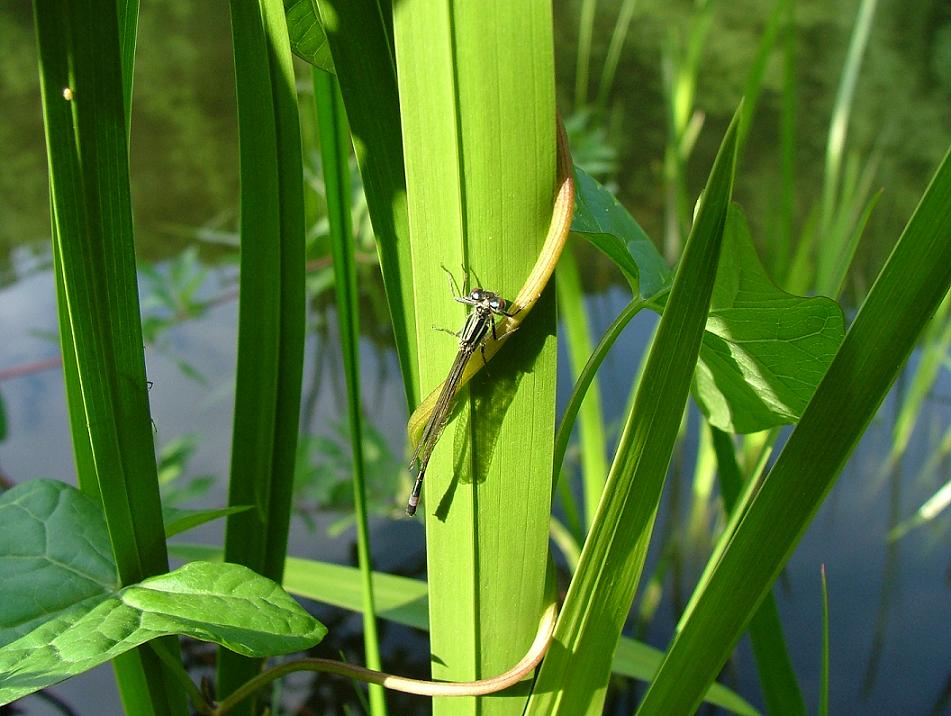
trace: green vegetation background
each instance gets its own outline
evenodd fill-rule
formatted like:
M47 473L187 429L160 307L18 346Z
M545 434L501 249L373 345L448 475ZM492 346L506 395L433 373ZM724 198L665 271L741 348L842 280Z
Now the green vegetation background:
M174 225L234 227L237 190L237 162L233 75L228 12L186 0L142 3L136 67L132 130L132 175L139 261L164 259L185 246L172 238ZM864 154L881 152L875 185L886 189L859 249L859 266L879 266L916 204L924 182L939 160L951 121L951 6L943 0L910 3L888 0L879 4L850 119L849 145ZM672 33L684 33L696 9L691 1L639 0L608 107L614 111L607 141L617 148L616 193L652 237L662 237L662 160L666 135L661 70L661 49ZM10 251L23 244L45 252L49 234L48 199L31 5L27 0L7 0L0 9L0 80L0 140L6 166L0 177L0 280L11 269ZM801 226L818 190L831 107L858 2L797 2L798 116L796 158ZM764 0L740 0L717 7L701 65L696 106L706 113L706 123L692 157L689 193L696 196L739 95L772 4ZM752 234L762 238L761 255L770 264L771 200L779 197L781 176L777 164L780 67L776 56L767 69L765 90L744 156L736 197L753 221ZM555 41L561 109L570 113L580 2L555 1ZM595 25L592 67L599 67L616 20L616 3L600 3Z

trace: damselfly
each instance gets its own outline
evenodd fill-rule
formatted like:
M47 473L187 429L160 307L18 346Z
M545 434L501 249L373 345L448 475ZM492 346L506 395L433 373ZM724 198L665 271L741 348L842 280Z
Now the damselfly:
M460 379L469 360L477 348L482 348L489 331L496 339L495 326L495 316L513 317L517 312L511 313L507 312L508 302L496 293L480 288L476 288L466 294L454 296L455 301L473 306L459 335L459 348L441 392L421 435L410 463L410 469L417 464L418 471L415 483L406 508L407 515L414 515L419 502L423 479L433 450L447 424L453 399ZM453 290L459 291L451 274L447 270Z

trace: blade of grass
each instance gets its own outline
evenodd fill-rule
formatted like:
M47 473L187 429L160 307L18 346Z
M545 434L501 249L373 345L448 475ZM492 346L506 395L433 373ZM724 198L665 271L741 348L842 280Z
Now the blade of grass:
M602 109L606 107L608 95L613 85L620 56L628 34L636 5L636 0L623 0L618 15L608 48L599 83L596 104Z
M744 88L744 115L741 121L739 143L741 149L744 144L749 128L757 107L767 63L772 53L792 5L792 0L776 0L764 30Z
M607 451L599 389L595 379L587 385L579 415L580 446L585 523L589 524L595 513L608 471L606 456ZM592 352L591 336L585 315L583 297L577 263L570 245L564 248L556 272L559 316L565 328L566 340L573 378L577 378Z
M587 104L587 95L592 41L597 4L597 0L582 0L579 21L578 46L577 52L574 103L576 108Z
M622 311L608 328L598 345L591 353L585 366L580 372L562 416L555 438L552 481L553 485L557 485L575 420L587 391L604 359L620 334L630 321L650 302L646 299L636 297Z
M749 631L761 687L768 713L785 714L807 714L805 704L788 651L783 634L778 608L773 595L769 592L751 620ZM725 513L730 516L736 508L743 488L743 482L737 462L733 442L728 434L711 426L710 431L717 458L717 465Z
M285 557L298 429L304 336L304 249L302 161L294 75L281 0L263 0L259 3L236 1L231 4L238 109L241 177L241 293L239 307L238 349L229 505L254 505L254 509L228 516L225 540L226 560L245 565L279 582ZM219 658L219 696L227 695L259 670L259 662L221 650ZM239 709L248 714L254 706L247 702Z
M834 105L828 133L825 159L821 217L819 226L821 234L825 234L834 219L840 189L839 182L849 119L855 89L877 4L877 0L862 0L853 29L841 78Z
M415 405L420 399L417 344L410 336L416 331L416 311L414 295L414 266L410 249L403 150L390 3L377 0L317 0L322 22L330 47L346 110L355 152L359 164L372 225L377 239L377 247L408 407Z
M460 327L464 312L450 300L440 263L452 269L465 262L482 284L510 299L526 280L543 242L553 210L556 154L551 8L546 2L434 3L396 3L394 14L416 301L425 318L417 321L421 383L426 389L442 380L456 346L430 327ZM549 292L494 359L457 400L459 418L448 427L433 456L425 483L431 634L434 676L466 680L501 672L521 657L534 635L542 605L547 563L551 444L554 419L554 296ZM521 713L526 688L519 686L503 695L477 700L435 700L435 713Z
M704 329L733 182L740 107L725 136L711 174L638 389L637 396L624 429L598 511L590 529L555 631L554 642L542 665L528 705L527 714L600 714L610 671L610 663L632 603L643 566L674 442L677 436Z
M355 250L350 217L349 150L349 133L341 97L335 77L314 68L312 72L317 113L334 268L338 321L347 391L347 409L353 469L354 508L357 537L357 553L363 588L364 643L366 666L379 671L381 664L373 594L363 449L363 424L360 403L358 288L354 255ZM386 713L383 688L379 685L369 685L370 712L375 715Z
M781 193L779 200L779 229L778 233L781 238L776 244L773 276L784 277L788 274L794 234L796 207L796 84L796 45L795 2L788 5L783 27L782 62L783 76L780 125Z
M69 327L61 336L68 389L70 420L83 490L102 501L120 579L124 585L168 570L149 413L136 278L126 132L127 118L120 46L120 29L116 3L87 1L64 3L51 0L36 3L35 14L41 65L41 82L49 168L60 325ZM151 651L139 649L115 661L119 686L125 709L139 713L184 713L185 698ZM134 47L134 37L123 36L128 45Z
M638 714L690 713L699 703L699 693L714 679L754 611L774 581L868 425L922 331L951 285L951 152L946 156L855 320L845 340L776 463L755 494L748 509L737 510L727 530L730 538L703 589L689 604L663 664L640 707Z

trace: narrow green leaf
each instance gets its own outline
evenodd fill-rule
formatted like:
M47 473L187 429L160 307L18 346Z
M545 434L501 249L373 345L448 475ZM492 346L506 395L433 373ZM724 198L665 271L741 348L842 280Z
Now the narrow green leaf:
M600 714L610 672L611 659L629 611L644 564L655 517L701 341L716 272L716 267L733 185L738 113L727 131L713 167L688 243L650 353L632 410L625 425L599 509L591 528L555 630L555 642L544 660L529 703L528 714Z
M653 677L663 658L663 652L648 645L623 636L619 642L615 653L612 668L613 673L647 682ZM747 716L755 716L761 713L740 696L721 684L713 683L704 697L705 702L724 708L736 714Z
M844 336L844 316L835 301L822 297L799 297L784 292L774 285L765 272L754 249L745 218L739 208L733 204L728 215L720 264L694 384L694 396L710 423L720 429L732 433L756 432L797 420L824 374Z
M555 194L556 129L551 6L542 0L516 4L498 0L486 3L393 3L416 302L421 385L427 390L444 379L459 344L432 330L433 325L454 329L462 325L465 311L449 297L442 264L457 273L463 264L483 286L511 299L524 283L541 250L552 215ZM466 680L503 672L522 657L536 633L546 582L555 378L554 294L546 294L502 351L457 400L457 419L450 423L434 452L424 485L430 603L432 667L435 677ZM434 700L434 713L522 713L526 691L525 684L501 696L479 699Z
M243 564L279 581L285 558L298 434L305 323L303 170L295 79L281 0L234 1L231 5L238 107L241 178L241 292L239 310L238 350L229 505L254 505L254 509L229 516L226 528L227 560ZM222 652L219 668L219 693L225 696L259 670L259 665ZM238 711L251 711L252 703L243 703Z
M825 234L833 222L840 191L840 176L845 147L845 142L855 89L877 6L877 0L862 0L856 18L829 125L824 169L822 206L819 235Z
M946 156L851 327L841 347L772 470L761 483L747 510L738 510L727 530L731 538L714 566L702 592L693 596L657 677L649 689L638 714L688 713L697 707L702 692L719 671L755 609L780 572L875 413L921 333L951 285L951 151Z
M649 298L671 285L672 272L652 242L635 220L610 192L582 170L575 166L576 206L571 228L572 232L583 236L609 257L623 272L635 296Z
M349 175L349 132L342 99L334 76L312 69L317 113L335 280L337 314L347 393L347 412L352 458L352 477L357 538L358 560L363 578L365 659L367 668L379 670L381 663L371 578L372 568L370 553L366 480L363 446L363 413L361 406L358 294L354 241L350 217L351 205ZM387 713L381 685L370 685L369 690L371 713L375 716Z
M347 114L354 148L359 164L372 225L377 241L377 247L407 402L410 408L420 400L417 345L410 337L416 329L413 276L414 264L410 249L400 112L389 2L381 4L376 0L317 0L320 16L330 47Z
M103 501L111 546L123 584L168 570L149 414L134 251L127 146L128 98L138 4L124 3L121 23L116 2L105 0L44 0L35 4L45 131L49 166L58 307L70 417L79 483L87 493ZM185 712L184 696L151 651L130 654L116 663L120 691L127 710L141 714Z
M579 431L585 520L590 521L596 511L608 470L606 458L607 450L603 415L597 382L593 381L588 384L580 411ZM584 369L587 358L592 352L590 330L587 322L578 266L570 245L565 245L555 275L559 310L559 318L565 329L566 342L573 376L576 380ZM581 537L580 533L577 538L580 543Z
M773 595L768 593L750 621L749 632L762 692L769 713L806 716L807 710L788 651L777 606ZM710 425L713 448L716 454L719 483L726 514L731 515L736 509L744 486L737 460L732 436Z
M166 537L171 537L212 521L251 509L251 506L238 506L194 510L163 506L163 514Z

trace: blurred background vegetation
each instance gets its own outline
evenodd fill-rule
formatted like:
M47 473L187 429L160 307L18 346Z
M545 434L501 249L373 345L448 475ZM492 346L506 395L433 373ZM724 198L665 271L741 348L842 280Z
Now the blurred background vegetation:
M133 105L132 172L140 261L167 259L190 242L195 228L233 230L236 225L237 161L229 19L226 4L169 0L142 4ZM907 3L891 0L879 3L855 95L847 143L850 153L877 161L873 187L885 187L859 250L859 280L880 264L916 204L924 184L943 152L951 126L951 5L942 0ZM665 47L684 42L698 14L696 2L637 0L614 80L602 104L597 101L599 78L622 3L599 3L594 18L588 83L582 98L575 89L581 0L555 2L555 27L560 109L565 116L587 111L582 140L574 132L576 160L613 187L618 197L657 242L663 233L663 158L667 134L662 69ZM0 45L5 46L0 73L0 143L6 156L0 182L0 277L10 269L13 250L44 250L49 233L46 177L31 8L27 0L10 0L0 12ZM796 2L797 114L795 154L797 226L802 226L820 188L829 118L857 8L857 2ZM773 3L766 0L740 0L716 5L699 66L695 105L705 119L688 167L688 194L695 196L745 82ZM778 152L782 73L780 53L774 53L766 69L764 92L738 175L737 200L744 206L765 262L770 266L775 209L782 187Z

